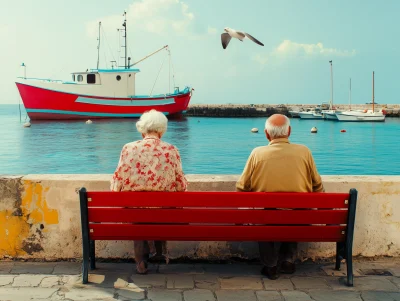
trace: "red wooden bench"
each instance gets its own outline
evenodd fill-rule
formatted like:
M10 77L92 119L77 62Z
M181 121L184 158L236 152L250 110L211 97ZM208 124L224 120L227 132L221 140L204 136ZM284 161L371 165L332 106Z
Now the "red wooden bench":
M235 192L88 192L83 187L79 192L80 197L83 253L83 283L88 283L88 267L95 268L95 240L157 240L180 241L285 241L308 242L336 242L336 269L340 269L341 258L345 258L347 265L347 286L353 286L352 248L357 197L357 190L351 189L349 193L281 193ZM277 208L300 209L302 210L273 210Z

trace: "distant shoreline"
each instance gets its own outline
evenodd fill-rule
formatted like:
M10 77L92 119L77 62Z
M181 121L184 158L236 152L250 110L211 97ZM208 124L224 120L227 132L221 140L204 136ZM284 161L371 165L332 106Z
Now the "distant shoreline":
M209 105L203 104L190 104L185 114L186 116L201 117L267 117L277 113L286 115L290 117L289 111L296 111L309 109L317 107L315 104L236 104L213 104ZM400 117L400 104L375 104L375 110L385 109L387 113L386 117ZM371 104L355 104L350 107L355 110L373 109ZM345 110L349 109L349 104L338 104L334 107L339 110Z

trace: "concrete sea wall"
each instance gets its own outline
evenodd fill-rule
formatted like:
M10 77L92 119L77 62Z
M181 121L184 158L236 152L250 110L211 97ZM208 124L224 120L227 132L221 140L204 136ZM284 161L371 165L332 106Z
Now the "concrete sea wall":
M47 260L81 258L81 241L80 212L77 190L83 186L90 190L108 190L110 175L29 175L25 176L0 176L0 258L46 259ZM323 181L327 192L348 192L350 188L356 188L359 192L356 220L354 248L354 255L367 256L400 256L400 176L323 176ZM180 257L218 259L233 257L252 258L258 257L258 248L255 242L170 242L171 258ZM188 175L190 191L234 191L238 176ZM133 258L133 243L129 241L101 241L96 244L97 256L104 258ZM335 248L334 243L301 243L298 256L302 258L323 258L333 256Z
M314 108L317 105L307 104L300 105L282 104L278 105L254 104L225 104L211 105L191 104L186 112L186 116L207 117L267 117L277 113L289 116L289 111L296 111ZM375 106L375 110L385 109L387 113L386 117L400 117L400 105L381 105L379 104ZM353 110L358 110L371 109L371 105L364 104L362 105L359 104L351 106ZM346 104L334 105L339 110L348 110L348 105Z

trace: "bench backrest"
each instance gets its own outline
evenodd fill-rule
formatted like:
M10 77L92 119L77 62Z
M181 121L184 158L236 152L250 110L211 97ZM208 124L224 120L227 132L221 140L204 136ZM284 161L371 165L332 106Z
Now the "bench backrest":
M90 240L151 240L214 241L277 241L340 242L347 240L349 234L353 237L357 192L354 188L348 193L285 193L229 192L88 192L82 187L80 194L82 225L88 231ZM288 210L275 210L279 208Z

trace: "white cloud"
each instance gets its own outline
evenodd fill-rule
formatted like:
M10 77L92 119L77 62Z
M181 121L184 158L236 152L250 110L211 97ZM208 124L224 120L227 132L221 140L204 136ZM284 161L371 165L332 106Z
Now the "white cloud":
M251 59L259 64L262 70L265 66L271 59L275 59L279 58L284 59L292 57L318 57L325 56L330 58L335 57L351 57L356 55L356 50L341 50L333 48L327 48L321 43L311 44L299 43L288 40L285 40L280 44L270 53L261 53L254 55Z
M355 49L351 51L345 50L341 50L333 48L326 48L322 43L310 44L306 44L293 42L289 40L285 40L275 49L274 53L279 55L290 56L297 56L301 55L312 56L330 56L330 57L334 56L347 57L354 56L356 53Z
M207 28L201 29L199 24L195 21L195 16L187 4L180 0L140 0L132 3L127 10L127 16L128 28L139 30L162 35L165 35L172 32L178 35L184 35L201 32L207 33ZM98 22L101 21L103 26L109 30L115 30L115 28L122 28L121 24L123 19L121 11L121 15L114 15L103 18L101 20L93 21L87 24L87 32L90 37L96 37L97 35Z
M266 65L268 61L269 60L268 55L264 54L258 54L254 56L253 56L252 60L257 62L262 66Z
M216 34L217 33L217 29L213 27L209 26L208 27L208 33L211 34Z
M9 29L7 25L4 25L0 24L0 37L4 37L8 35L9 31Z

